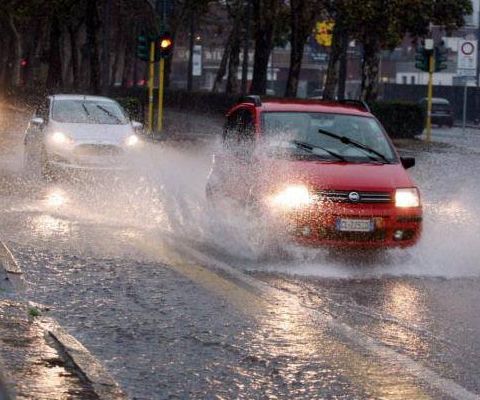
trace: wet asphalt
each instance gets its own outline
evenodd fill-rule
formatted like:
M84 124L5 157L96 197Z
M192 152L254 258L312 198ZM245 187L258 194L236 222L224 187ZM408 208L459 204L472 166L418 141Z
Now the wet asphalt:
M287 259L255 261L235 219L228 228L208 216L202 195L213 144L163 143L148 147L133 176L115 181L105 177L91 181L32 182L22 179L20 134L17 129L8 129L1 138L0 209L1 236L17 258L25 274L27 299L50 306L50 314L102 361L132 399L212 398L274 399L278 398L369 399L474 398L480 394L480 264L480 233L477 179L480 155L467 151L463 142L459 148L437 146L420 153L410 147L402 150L417 157L418 165L412 172L425 197L425 234L418 247L367 259L357 254L332 254L324 250L287 249ZM267 286L252 287L244 281L211 271L217 265L226 265ZM191 255L201 253L201 260Z

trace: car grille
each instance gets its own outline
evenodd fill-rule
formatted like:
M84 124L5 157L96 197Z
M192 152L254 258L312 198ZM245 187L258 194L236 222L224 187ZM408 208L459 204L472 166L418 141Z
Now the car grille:
M351 241L359 242L363 242L384 241L386 238L386 231L383 229L378 229L373 232L366 233L362 232L339 232L334 230L328 229L321 229L319 232L319 237L328 240Z
M114 145L87 144L83 144L85 145L80 145L76 146L74 150L74 154L78 156L118 156L123 154L123 150L119 147Z
M320 201L334 202L347 203L389 203L393 202L393 197L391 193L387 192L367 192L351 190L352 191L332 191L320 190L316 192L316 194ZM358 193L360 197L358 201L351 201L349 198L349 194L353 192Z

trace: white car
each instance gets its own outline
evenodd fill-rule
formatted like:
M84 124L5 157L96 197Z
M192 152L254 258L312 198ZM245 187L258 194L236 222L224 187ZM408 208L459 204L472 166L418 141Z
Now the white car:
M25 146L24 164L27 172L34 173L40 172L44 176L50 176L57 172L77 170L113 170L124 169L128 155L135 152L141 144L137 131L142 128L142 124L134 121L130 121L121 106L115 101L105 97L77 95L54 95L46 98L45 102L38 108L27 129L24 142Z

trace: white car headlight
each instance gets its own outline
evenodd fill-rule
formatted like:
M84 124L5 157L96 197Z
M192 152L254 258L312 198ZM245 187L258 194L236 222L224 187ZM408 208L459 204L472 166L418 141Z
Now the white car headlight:
M269 202L272 206L284 209L291 209L304 207L309 205L313 202L313 198L309 190L306 186L302 185L290 185L275 194L269 198Z
M404 188L400 189L397 189L395 195L395 205L400 208L419 207L420 205L420 197L419 192L417 188Z
M74 140L64 133L59 131L52 133L49 137L49 139L53 144L58 145L66 145L73 144Z
M138 136L136 135L129 135L125 140L125 144L128 146L136 146L139 142L140 140Z

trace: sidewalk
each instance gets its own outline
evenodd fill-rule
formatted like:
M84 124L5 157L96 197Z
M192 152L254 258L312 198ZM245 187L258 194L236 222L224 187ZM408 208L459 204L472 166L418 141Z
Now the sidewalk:
M21 287L22 283L21 272L7 248L0 241L0 400L26 399L32 400L80 399L84 400L103 399L127 399L118 386L93 356L77 341L67 333L52 319L47 316L48 310L44 307L27 303L21 299Z

